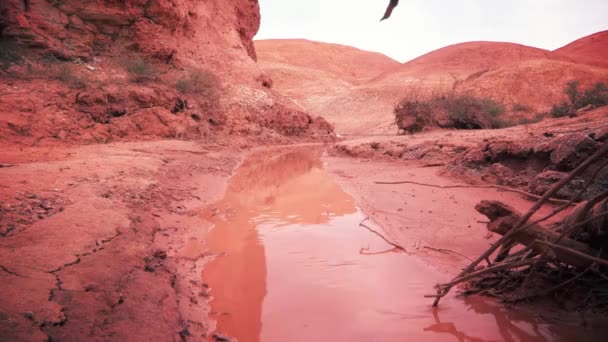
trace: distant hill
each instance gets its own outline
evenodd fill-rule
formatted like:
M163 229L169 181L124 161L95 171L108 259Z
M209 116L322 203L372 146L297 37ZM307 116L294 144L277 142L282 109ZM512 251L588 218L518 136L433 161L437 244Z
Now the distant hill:
M561 48L554 51L554 55L558 57L565 57L579 63L608 68L608 31L602 31L577 40Z
M505 104L508 109L517 103L529 108L529 113L506 113L506 115L533 116L540 112L546 112L552 104L560 102L564 99L563 86L570 80L579 80L584 87L600 81L608 82L608 30L578 40L555 51L550 51L513 43L495 42L470 42L452 45L431 52L402 64L380 54L339 45L301 40L277 40L255 41L260 67L274 79L276 90L286 95L307 110L319 114L336 126L337 132L345 134L393 134L396 130L393 124L392 110L395 104L404 97L423 98L455 90L497 100Z

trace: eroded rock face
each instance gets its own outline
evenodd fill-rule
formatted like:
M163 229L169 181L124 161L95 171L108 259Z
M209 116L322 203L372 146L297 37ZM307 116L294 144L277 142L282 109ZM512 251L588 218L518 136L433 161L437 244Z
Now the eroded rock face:
M0 4L2 33L3 37L12 38L24 46L49 51L61 58L78 58L89 59L96 55L102 54L121 45L129 49L141 51L160 59L179 58L201 62L210 59L219 61L223 54L244 59L240 52L230 50L245 50L247 55L255 59L255 51L253 47L252 39L259 27L260 20L259 7L256 0L204 1L178 0L160 0L154 1L142 0L114 1L70 0L58 2L42 1L5 0ZM210 45L214 49L226 49L220 52L210 53Z
M292 102L270 89L273 81L257 67L255 50L252 41L260 25L258 0L172 0L38 1L8 0L0 2L0 47L10 46L12 52L0 60L0 105L4 110L0 123L0 141L23 144L60 142L77 143L104 143L108 141L165 138L206 139L224 135L247 136L266 142L285 142L291 139L334 138L329 125L313 125L319 120L302 111Z

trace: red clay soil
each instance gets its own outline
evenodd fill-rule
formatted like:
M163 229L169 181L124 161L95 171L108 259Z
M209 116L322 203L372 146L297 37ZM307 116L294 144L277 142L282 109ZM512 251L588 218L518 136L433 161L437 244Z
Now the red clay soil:
M607 72L590 57L572 61L582 55L589 56L588 48L569 48L559 53L569 55L566 62L545 51L504 43L471 43L450 47L401 65L383 56L346 47L302 41L273 41L260 43L260 65L252 41L261 21L257 0L99 2L70 0L60 2L5 0L0 3L0 229L0 340L211 340L213 328L209 304L209 286L200 279L204 266L214 256L206 241L214 220L200 213L225 192L226 181L245 154L240 148L269 144L335 140L332 124L346 133L397 132L392 125L392 105L410 89L435 90L444 84L439 74L449 75L448 85L458 84L472 92L541 107L555 100L566 78L579 78L583 83L606 79ZM517 155L526 151L550 153L550 162L562 173L608 137L606 110L599 109L572 119L548 120L540 124L493 131L438 131L403 137L367 137L341 142L331 149L332 154L353 156L359 159L327 157L328 168L388 235L443 271L453 271L489 242L473 208L476 197L505 200L524 210L530 204L516 195L476 189L437 191L418 186L379 187L371 181L412 179L449 185L450 181L428 167L451 164L442 172L469 181L500 182L514 178L523 165L517 161L500 166L498 155ZM556 179L554 174L544 177L538 189ZM243 176L248 180L265 180L254 173ZM596 43L591 37L576 46ZM547 92L539 91L538 84L546 84Z
M205 234L210 224L199 216L200 209L222 195L225 182L237 164L241 155L239 151L187 142L164 141L96 145L67 148L32 148L3 151L0 162L14 166L0 168L0 280L0 340L16 341L77 340L179 340L181 336L206 336L208 307L204 303L206 287L200 282L200 271L210 256L205 251Z

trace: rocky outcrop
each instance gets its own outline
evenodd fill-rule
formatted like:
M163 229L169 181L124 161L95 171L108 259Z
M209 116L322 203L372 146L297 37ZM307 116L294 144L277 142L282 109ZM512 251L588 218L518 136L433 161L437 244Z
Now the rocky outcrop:
M316 137L333 138L333 129L327 124L315 125L319 120L302 111L291 101L271 90L272 80L258 69L252 38L257 32L260 22L259 4L256 0L205 1L177 0L94 1L90 0L40 1L7 0L0 3L0 44L11 48L0 54L0 105L4 110L0 123L0 139L6 143L101 142L121 140L169 138L198 139L230 134L250 137L267 142Z
M99 1L86 0L42 1L7 0L0 3L2 36L16 40L19 45L51 53L61 59L81 58L89 61L95 56L106 54L121 48L142 52L162 60L173 59L196 62L223 62L226 55L246 62L246 56L256 59L252 39L259 27L260 19L258 2L254 0L208 1L169 0Z

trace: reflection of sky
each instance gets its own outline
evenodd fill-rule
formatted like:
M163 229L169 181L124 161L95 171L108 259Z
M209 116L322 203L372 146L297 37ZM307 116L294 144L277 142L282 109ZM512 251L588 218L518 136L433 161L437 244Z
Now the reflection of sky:
M460 42L485 40L512 42L552 50L589 34L608 29L608 0L512 0L508 1L458 0L401 0L391 19L383 22L378 22L390 0L301 0L297 1L273 0L260 0L262 23L256 39L287 38L302 38L354 46L365 50L381 52L402 62L439 48Z

